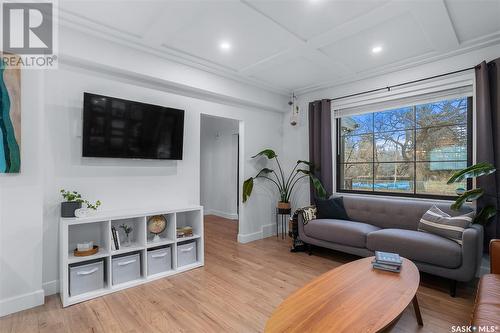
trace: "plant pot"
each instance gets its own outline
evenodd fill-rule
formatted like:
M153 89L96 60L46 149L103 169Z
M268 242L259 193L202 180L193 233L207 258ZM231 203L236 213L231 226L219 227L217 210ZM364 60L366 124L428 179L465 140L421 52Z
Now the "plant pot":
M80 209L82 205L82 203L80 202L76 202L72 201L74 202L62 202L61 205L61 217L68 218L76 217L75 214L75 210Z
M281 210L287 210L291 209L291 204L288 202L278 202L277 208Z

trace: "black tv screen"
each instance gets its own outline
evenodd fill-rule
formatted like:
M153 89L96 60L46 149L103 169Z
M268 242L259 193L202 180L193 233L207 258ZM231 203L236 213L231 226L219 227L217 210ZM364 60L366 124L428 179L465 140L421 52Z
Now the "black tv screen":
M83 157L98 157L121 158L182 160L183 142L184 111L177 109L131 101L88 93L84 93L83 132Z

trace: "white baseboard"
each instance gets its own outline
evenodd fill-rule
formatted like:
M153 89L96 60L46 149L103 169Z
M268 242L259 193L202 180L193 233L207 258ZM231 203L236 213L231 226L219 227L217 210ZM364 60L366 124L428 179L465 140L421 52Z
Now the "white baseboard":
M44 304L44 291L45 290L42 289L29 293L24 294L1 300L0 301L0 317L24 310Z
M238 218L238 214L233 213L229 213L217 210L211 209L205 209L204 211L204 215L214 215L228 219L235 220L239 219Z
M47 296L53 295L59 293L59 280L55 280L47 282L46 282L42 284L42 287L44 291L44 295Z
M238 242L241 243L246 243L261 239L263 238L262 235L262 231L258 232L257 232L249 234L238 234Z
M252 233L248 234L238 234L238 242L241 243L246 243L276 235L276 234L275 230L276 226L275 224L268 224L261 227L261 231L259 232Z
M274 224L270 224L262 226L262 238L266 238L268 237L275 236L276 234L276 225Z

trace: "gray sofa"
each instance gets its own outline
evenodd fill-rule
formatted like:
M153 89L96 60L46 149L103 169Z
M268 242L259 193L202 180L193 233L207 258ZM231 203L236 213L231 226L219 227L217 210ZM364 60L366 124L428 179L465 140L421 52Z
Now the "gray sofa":
M423 214L434 204L442 210L453 216L472 211L466 207L460 212L451 211L448 203L428 201L370 196L344 196L343 200L346 211L351 221L328 219L314 219L304 225L302 218L299 213L298 229L300 238L305 244L314 245L365 257L373 255L376 250L398 253L402 256L411 260L416 264L420 271L444 277L451 280L450 293L454 297L457 281L469 281L475 277L481 263L483 240L483 228L479 225L473 225L464 232L462 246L451 240L433 234L417 231L419 221Z

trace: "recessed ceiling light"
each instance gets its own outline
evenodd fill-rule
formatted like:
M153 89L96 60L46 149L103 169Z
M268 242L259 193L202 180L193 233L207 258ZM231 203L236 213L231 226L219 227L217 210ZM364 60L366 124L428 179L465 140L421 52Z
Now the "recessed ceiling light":
M372 49L372 53L376 54L380 53L383 49L382 46L374 46Z
M225 51L229 51L231 48L231 44L227 41L222 41L219 46L221 50Z

